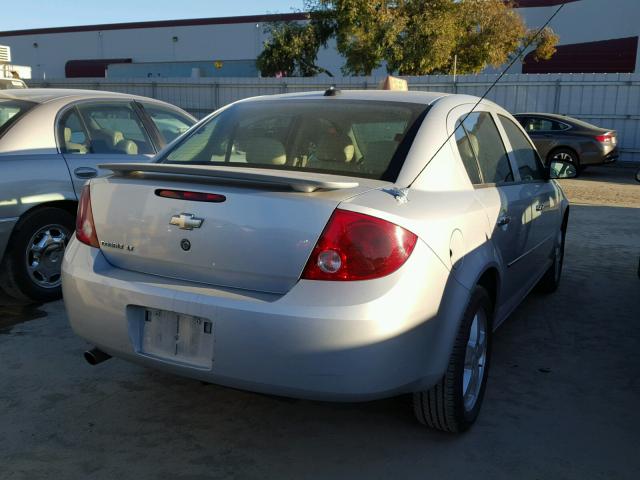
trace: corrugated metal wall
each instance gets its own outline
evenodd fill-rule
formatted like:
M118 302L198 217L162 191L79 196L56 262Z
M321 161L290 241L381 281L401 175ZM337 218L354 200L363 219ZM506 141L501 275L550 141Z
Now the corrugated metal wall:
M544 112L564 114L582 119L600 126L618 130L624 160L640 161L640 74L559 74L537 75L511 74L504 76L487 97L512 112ZM202 117L212 111L233 101L252 96L326 89L330 85L343 89L375 89L382 78L366 77L344 77L340 78L308 78L262 79L258 78L146 79L68 79L31 82L32 87L84 88L124 92L156 98L177 105L198 117ZM411 90L454 92L481 96L496 79L498 75L476 75L458 76L454 84L452 76L408 77Z

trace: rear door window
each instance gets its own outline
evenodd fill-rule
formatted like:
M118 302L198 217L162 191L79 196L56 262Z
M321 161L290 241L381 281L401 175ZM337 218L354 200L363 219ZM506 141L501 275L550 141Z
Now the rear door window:
M504 144L491 114L484 112L474 112L461 119L463 127L466 132L471 148L477 160L483 184L501 184L514 181L514 177Z
M499 115L500 122L505 130L508 139L512 149L512 154L516 164L522 181L540 181L545 179L545 175L543 167L536 152L529 141L526 137L513 121L503 115Z
M470 180L474 185L483 184L476 157L468 135L461 122L456 123L455 137L459 153Z
M154 154L155 150L141 120L131 104L122 102L101 102L93 104L79 104L78 108L88 135L88 141L89 153L102 154L122 154L127 155Z

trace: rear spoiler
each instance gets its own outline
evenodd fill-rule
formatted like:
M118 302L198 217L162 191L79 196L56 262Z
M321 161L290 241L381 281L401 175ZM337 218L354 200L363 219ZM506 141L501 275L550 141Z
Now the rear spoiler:
M203 165L185 165L150 163L110 163L98 165L101 168L113 171L116 176L128 176L140 173L154 173L176 175L200 176L225 180L286 186L295 191L309 193L319 190L333 190L354 188L359 186L359 182L322 180L323 175L309 172L305 174L316 177L308 179L296 177L297 172L288 172L284 171L276 173L271 171L256 169L257 170L239 167L223 167Z

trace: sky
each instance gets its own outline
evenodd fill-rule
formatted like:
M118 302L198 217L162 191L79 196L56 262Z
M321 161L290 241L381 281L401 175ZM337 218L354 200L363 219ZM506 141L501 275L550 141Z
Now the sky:
M289 13L303 8L303 0L99 0L8 0L8 5L3 6L0 18L0 31L66 26L161 20L248 15L271 13Z

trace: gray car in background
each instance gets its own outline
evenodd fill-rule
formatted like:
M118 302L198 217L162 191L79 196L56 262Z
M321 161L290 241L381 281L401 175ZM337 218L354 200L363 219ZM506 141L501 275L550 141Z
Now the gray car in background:
M61 293L60 268L64 249L74 230L78 197L85 182L104 173L97 165L104 162L147 161L158 151L194 124L195 118L174 106L148 98L109 92L47 89L18 89L0 91L0 288L15 298L45 301L57 298Z
M526 131L533 142L543 160L549 161L553 159L572 163L578 171L583 170L586 166L608 163L615 161L619 155L617 146L618 142L616 131L596 126L578 119L562 115L542 113L523 113L514 115Z

